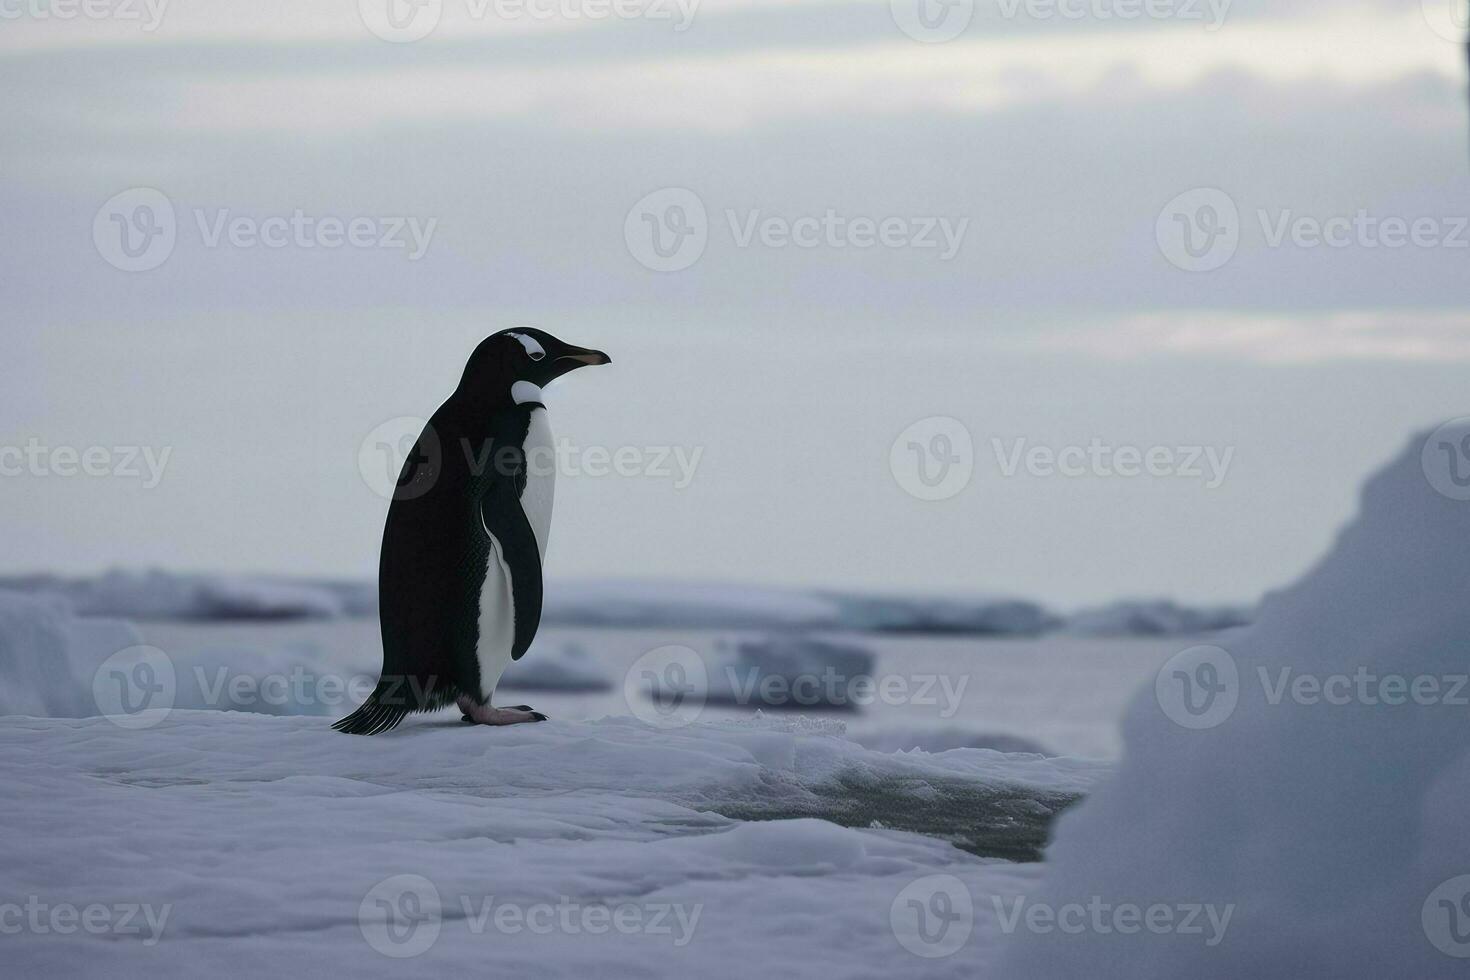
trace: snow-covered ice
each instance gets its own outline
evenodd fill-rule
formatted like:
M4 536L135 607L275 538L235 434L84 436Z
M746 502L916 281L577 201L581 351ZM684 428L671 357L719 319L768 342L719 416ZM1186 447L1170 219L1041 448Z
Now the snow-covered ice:
M1025 841L1056 807L1082 793L1106 770L1098 764L972 750L884 755L848 742L832 724L762 721L659 730L627 718L491 729L420 717L388 736L370 739L336 736L321 719L176 710L150 729L124 730L107 719L0 719L0 770L9 802L0 808L0 877L9 902L37 904L43 925L6 938L5 958L17 976L85 975L104 963L110 977L335 975L380 976L443 970L490 976L683 977L698 975L891 977L897 975L972 978L993 954L994 915L978 906L973 943L963 956L924 962L904 947L905 892L956 879L975 892L1026 893L1036 881L1036 866L982 859L939 838L968 836L970 845ZM136 916L137 935L56 934L45 910L141 906L161 928L155 943L145 914ZM603 908L629 928L608 929ZM408 965L393 957L426 946Z

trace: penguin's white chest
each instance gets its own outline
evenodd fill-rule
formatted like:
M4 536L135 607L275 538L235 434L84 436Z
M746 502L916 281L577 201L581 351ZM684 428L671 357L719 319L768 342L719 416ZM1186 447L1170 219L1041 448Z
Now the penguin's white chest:
M543 564L546 553L553 505L556 473L555 449L547 411L543 408L534 408L531 413L529 426L524 446L528 473L527 482L521 498L522 507L535 533Z
M511 662L515 634L511 577L498 541L492 536L485 580L481 588L476 652L479 665L481 695L488 703L501 677ZM520 504L534 532L543 564L548 542L555 487L556 465L552 435L546 410L538 407L532 410L524 447L528 480L520 498Z

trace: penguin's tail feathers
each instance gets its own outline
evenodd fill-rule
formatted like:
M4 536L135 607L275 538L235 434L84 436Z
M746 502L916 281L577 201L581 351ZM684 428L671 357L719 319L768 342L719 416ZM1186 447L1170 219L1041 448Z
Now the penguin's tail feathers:
M421 709L417 703L407 703L398 691L401 685L381 679L374 690L356 710L333 724L333 730L352 735L377 735L394 729L410 713Z

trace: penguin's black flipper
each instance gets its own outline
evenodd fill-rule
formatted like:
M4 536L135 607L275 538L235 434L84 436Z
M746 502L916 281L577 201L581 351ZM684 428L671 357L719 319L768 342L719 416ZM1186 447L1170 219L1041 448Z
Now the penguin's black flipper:
M535 534L520 504L519 497L510 480L496 480L482 498L480 508L484 528L491 538L495 555L509 570L513 603L514 631L512 659L518 661L529 647L539 627L543 598L543 586L539 547Z

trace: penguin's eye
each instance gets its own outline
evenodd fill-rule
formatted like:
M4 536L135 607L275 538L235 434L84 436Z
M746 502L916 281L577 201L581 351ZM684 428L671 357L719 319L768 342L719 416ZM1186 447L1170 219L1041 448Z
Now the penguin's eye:
M545 354L544 350L533 350L528 352L531 360L536 361L544 360Z

